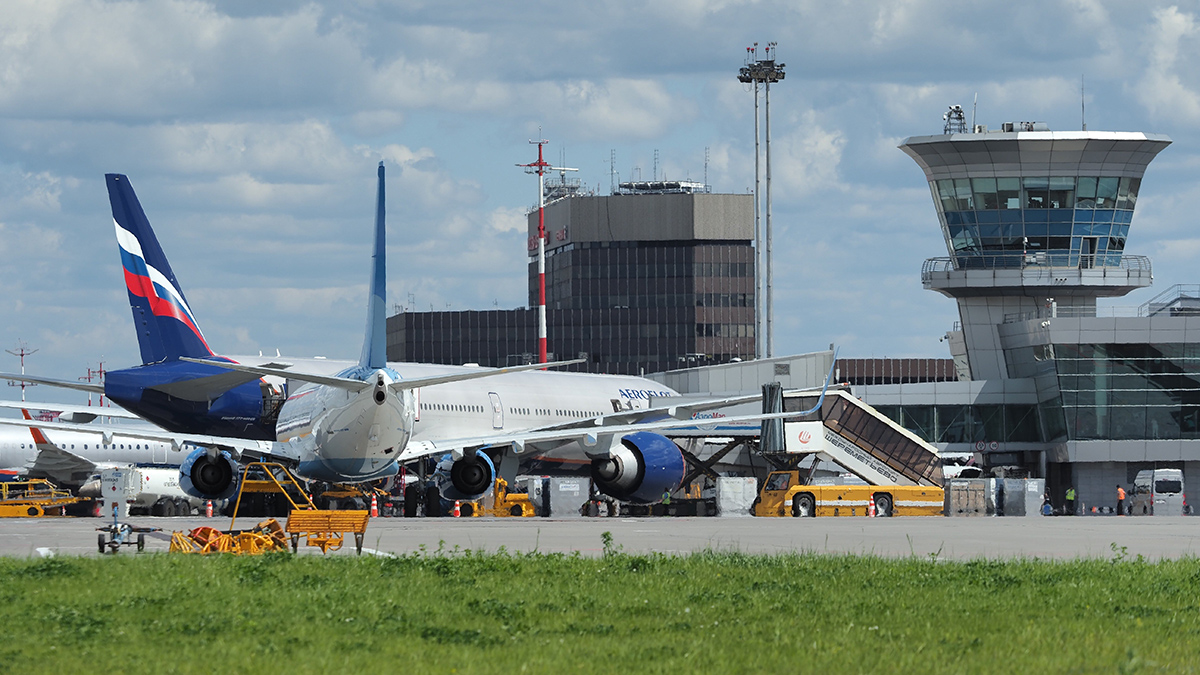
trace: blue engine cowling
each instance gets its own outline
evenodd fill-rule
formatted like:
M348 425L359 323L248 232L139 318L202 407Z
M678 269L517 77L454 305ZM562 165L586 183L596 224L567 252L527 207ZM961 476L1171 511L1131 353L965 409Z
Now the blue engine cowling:
M438 464L434 476L443 499L451 501L458 500L470 501L480 497L493 487L496 475L495 467L490 457L484 452L476 452L472 454L466 454L456 462L447 454Z
M237 464L228 451L220 450L211 453L208 448L196 448L180 466L180 487L185 493L199 498L218 500L229 499L236 492L238 471Z
M613 448L607 457L596 459L592 461L592 477L595 484L602 492L622 501L638 503L655 503L661 501L663 494L678 488L684 476L686 467L683 455L676 444L662 435L650 432L634 432L623 437L619 445Z

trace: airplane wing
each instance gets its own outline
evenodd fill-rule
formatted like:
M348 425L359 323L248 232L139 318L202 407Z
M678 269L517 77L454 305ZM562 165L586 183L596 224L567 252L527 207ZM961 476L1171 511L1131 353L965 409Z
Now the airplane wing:
M583 420L583 424L553 428L541 428L495 435L411 442L398 459L403 462L429 455L449 452L456 460L469 450L505 447L511 447L518 456L543 444L579 441L586 450L593 447L598 455L607 454L613 437L641 431L664 431L695 426L698 422L689 415L683 419L673 417L636 423L623 422L604 424L604 417ZM755 414L720 418L722 423L760 422L773 419L787 419L806 416L820 410L833 375L833 364L830 369L815 405L806 411ZM748 397L735 397L731 399L697 402L692 408L709 404L713 407L723 407L717 403L722 400L744 403ZM678 414L689 406L677 406L674 412Z
M18 382L26 382L101 394L105 393L103 385L93 384L76 381L67 381L20 374L0 373L0 379L5 379Z
M91 422L98 417L109 417L125 419L142 419L137 415L122 408L113 408L93 406L85 406L55 403L46 403L23 401L14 401L0 400L0 408L35 410L45 410L58 412L65 416L70 415L65 421L83 423Z
M82 473L89 474L93 473L99 468L97 464L85 458L60 448L50 443L37 443L38 452L32 461L25 465L25 473L31 477L43 477L58 483L77 483L72 477Z
M181 357L183 361L209 364L235 371L253 374L257 376L275 376L344 389L355 392L374 386L372 382L343 377L291 371L281 367L255 366ZM558 367L582 363L585 359L498 368L481 369L476 372L459 373L402 380L392 383L389 387L394 391L408 390L453 382L484 378L509 373Z
M151 427L145 427L87 424L78 424L63 422L42 422L30 420L10 418L0 418L0 424L15 426L35 427L42 429L92 433L102 436L102 443L111 444L114 436L125 438L172 443L173 448L179 449L186 445L227 448L233 450L235 455L248 453L292 460L299 458L288 452L286 444L266 441L254 441L236 438L205 435L174 433Z

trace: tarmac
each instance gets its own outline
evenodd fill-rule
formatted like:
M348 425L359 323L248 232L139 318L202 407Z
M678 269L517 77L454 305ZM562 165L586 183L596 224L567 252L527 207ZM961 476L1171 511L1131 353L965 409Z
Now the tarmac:
M541 518L375 518L369 524L364 541L364 554L401 555L417 552L493 551L560 553L593 556L603 554L602 534L611 531L614 546L628 553L683 554L704 551L755 553L827 553L962 560L1027 558L1054 559L1143 557L1153 560L1200 556L1200 517L1037 517L997 518L898 517L894 518L682 518L678 517L545 519ZM45 517L0 519L0 556L29 557L48 554L82 556L98 556L96 528L109 522L100 518ZM163 528L161 532L147 534L146 553L168 551L170 531L184 531L203 525L227 528L228 518L178 517L134 517L128 520L133 525ZM354 555L353 535L347 535L344 548L329 555ZM252 527L257 519L238 519L239 528ZM321 555L318 549L304 547L302 538L300 553ZM133 547L123 547L118 555L136 555Z

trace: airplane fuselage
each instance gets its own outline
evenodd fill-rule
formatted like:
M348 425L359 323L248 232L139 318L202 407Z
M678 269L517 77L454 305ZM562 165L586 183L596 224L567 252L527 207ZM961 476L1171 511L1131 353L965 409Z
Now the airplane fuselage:
M364 388L360 391L323 385L306 384L290 395L282 407L276 429L277 440L290 445L300 458L299 473L306 477L334 481L362 481L394 475L399 470L396 462L412 434L415 413L412 392L404 391L394 395L387 387L400 376L389 368L372 371L355 367L338 373L340 377L364 380Z

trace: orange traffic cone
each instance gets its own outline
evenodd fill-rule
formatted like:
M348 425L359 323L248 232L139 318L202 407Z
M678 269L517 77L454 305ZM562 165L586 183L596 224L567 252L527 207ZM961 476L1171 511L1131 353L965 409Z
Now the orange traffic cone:
M375 518L379 516L377 497L376 495L372 494L370 510L370 517Z
M461 516L461 505L460 500L456 500L454 504L453 513L453 517L457 518Z
M870 495L868 505L868 517L876 517L876 508L874 500L873 495Z
M212 500L206 500L206 506L205 511L206 517L210 518L213 517L213 505Z

